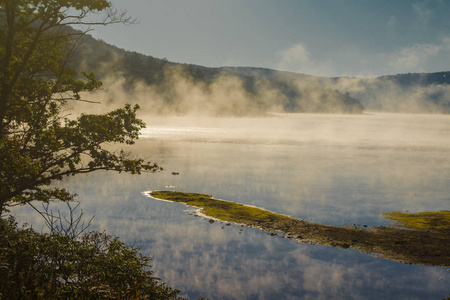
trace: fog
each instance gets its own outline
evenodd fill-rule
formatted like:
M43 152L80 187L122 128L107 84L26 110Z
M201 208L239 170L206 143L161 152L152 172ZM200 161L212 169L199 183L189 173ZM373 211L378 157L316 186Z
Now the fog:
M283 83L262 77L253 77L249 86L248 78L227 73L217 76L210 82L195 80L186 74L185 70L178 66L165 69L164 80L161 84L151 84L139 79L131 80L119 72L113 72L103 79L103 87L93 94L87 93L82 94L83 99L101 104L76 103L73 107L80 112L104 112L122 106L126 103L139 104L141 109L139 114L153 116L235 117L254 116L262 116L268 113L283 113L292 108L296 111L323 113L342 113L346 110L342 97L346 94L360 101L366 111L401 113L428 114L450 113L450 85L414 85L408 86L397 84L393 81L377 78L370 79L348 78L344 77L336 79L318 78L314 77L296 80L290 79Z
M113 73L102 79L103 87L93 94L83 93L83 99L100 102L102 106L95 106L77 105L76 109L103 112L109 109L129 103L141 105L141 113L147 115L170 116L239 116L262 115L266 112L282 112L287 97L275 89L265 85L262 79L254 83L256 87L255 92L249 92L244 86L243 80L237 76L230 74L220 75L208 84L203 81L196 81L189 77L182 68L172 67L165 70L163 84L151 85L142 80L136 79L131 81L127 80L126 76L119 73Z
M361 111L349 109L353 100L359 100L367 111L406 113L450 113L450 86L445 84L429 84L429 82L448 82L437 77L439 73L430 75L433 80L423 82L417 78L418 74L408 77L396 76L372 78L363 78L341 77L332 78L254 68L207 68L200 66L175 63L133 52L129 52L96 40L86 35L82 46L77 50L74 68L79 71L86 70L93 71L103 83L102 89L93 94L83 94L83 99L99 102L103 105L75 105L79 111L103 112L127 103L139 104L143 115L232 117L260 116L266 113L299 112L328 113L359 113ZM292 59L287 59L286 64L299 60L302 65L308 65L310 58L300 44ZM313 67L308 74L317 74ZM302 54L298 58L296 52ZM408 82L408 78L415 79Z
M355 98L361 101L367 111L389 112L402 113L450 113L450 85L444 84L438 84L426 86L414 85L408 86L397 84L394 82L379 78L369 79L347 78L343 77L334 82L329 84L331 88L335 88L342 92L347 92Z

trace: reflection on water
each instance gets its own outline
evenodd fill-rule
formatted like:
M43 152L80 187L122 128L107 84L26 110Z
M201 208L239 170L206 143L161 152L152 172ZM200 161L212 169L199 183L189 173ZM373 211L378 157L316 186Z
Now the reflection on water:
M203 296L215 299L334 298L353 299L407 298L412 299L442 299L450 292L449 272L441 268L408 265L375 258L354 251L302 244L267 235L256 230L218 224L190 216L185 205L155 201L142 195L142 191L175 186L175 190L212 194L218 198L262 207L275 212L326 224L339 225L349 224L372 225L389 224L377 211L436 211L450 208L450 116L374 114L358 116L328 115L278 115L272 118L234 119L189 119L181 118L148 120L148 128L132 151L155 161L165 168L163 173L132 176L107 172L71 178L65 184L80 195L86 215L96 214L93 227L106 230L142 247L144 253L154 256L153 266L157 275L192 298ZM16 212L24 219L39 218L23 209ZM174 177L171 172L180 172Z

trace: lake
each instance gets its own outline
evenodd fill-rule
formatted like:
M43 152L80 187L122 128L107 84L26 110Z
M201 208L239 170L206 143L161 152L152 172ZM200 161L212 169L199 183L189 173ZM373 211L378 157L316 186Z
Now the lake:
M163 172L138 176L105 172L70 178L62 183L78 195L87 216L95 215L91 228L117 235L129 243L141 247L143 253L154 257L152 264L156 276L181 291L181 295L195 299L202 296L214 299L440 299L448 297L450 292L450 272L445 268L409 265L378 258L353 250L305 244L236 225L229 226L190 215L191 209L183 205L159 201L146 197L142 192L150 190L172 190L210 194L217 198L260 207L275 212L318 223L343 226L347 225L374 226L392 224L378 212L395 211L412 212L450 210L450 115L438 115L367 113L362 115L279 114L261 118L154 117L144 118L148 128L143 131L141 139L129 151L152 160L164 168ZM16 209L18 219L40 226L39 216L28 209Z

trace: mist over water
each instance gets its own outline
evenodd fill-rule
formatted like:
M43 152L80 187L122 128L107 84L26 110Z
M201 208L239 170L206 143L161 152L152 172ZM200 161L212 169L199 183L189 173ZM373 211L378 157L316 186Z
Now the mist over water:
M204 296L213 299L396 299L440 299L448 296L450 283L449 272L443 268L408 265L377 258L352 250L305 244L268 235L258 230L209 222L188 214L189 208L181 204L154 201L141 193L150 190L172 190L210 194L218 198L251 205L315 222L342 226L355 224L373 226L391 224L377 212L388 211L409 211L413 212L448 210L450 206L450 115L366 113L362 115L276 114L269 117L233 118L144 116L147 126L137 144L127 150L156 162L166 169L160 173L135 176L105 172L70 178L61 184L78 194L87 215L95 214L93 229L104 230L142 248L143 253L154 256L153 266L156 275L192 299ZM36 218L36 227L40 228L38 216L24 209L15 211L24 220Z
M227 194L240 198L251 186L258 185L258 197L268 198L267 202L260 203L250 195L246 196L252 203L282 213L305 217L305 204L320 208L311 212L316 220L322 208L325 212L319 217L320 222L332 224L378 220L377 212L388 210L417 210L433 208L430 197L436 198L436 209L448 209L448 202L437 200L448 198L446 186L449 172L449 154L450 142L447 137L450 127L450 116L439 115L367 114L359 116L298 114L294 115L277 115L271 118L229 119L195 119L179 118L169 121L172 125L155 125L161 122L157 119L149 120L149 128L143 132L143 139L172 142L176 146L168 156L180 154L193 166L187 172L196 172L195 166L208 168L197 173L200 178L217 175L217 183L208 180L208 185L228 182L222 177L227 176L234 179ZM364 217L351 221L336 213L327 213L330 205L350 215L362 213ZM354 206L371 206L376 209L370 219L366 218L367 210L355 211ZM226 193L221 189L201 187L201 191L211 194ZM235 175L245 171L249 174L246 181ZM169 165L174 169L186 173L182 165ZM283 194L281 203L272 201ZM426 189L423 185L433 185L434 189ZM183 181L182 185L190 185ZM182 181L182 176L176 180Z
M173 67L166 70L164 74L164 81L158 85L149 84L139 79L132 80L118 72L112 72L102 79L103 85L102 89L92 94L86 93L82 95L83 99L99 103L102 105L92 105L92 103L76 103L75 115L81 112L103 113L128 103L138 103L141 108L141 114L156 117L186 116L197 117L259 117L272 113L312 112L319 113L360 113L348 104L344 105L341 98L345 94L352 97L362 104L366 112L375 112L413 114L448 114L450 110L450 85L445 83L423 85L419 83L410 85L401 84L384 78L354 78L342 77L338 78L308 77L301 79L281 73L274 78L258 76L248 76L226 73L216 76L211 82L197 81L193 79L181 68ZM245 78L251 81L252 89L249 88Z
M178 117L168 118L151 117L147 119L148 127L141 132L141 138L148 139L170 139L183 140L196 139L200 141L211 142L218 141L226 143L252 143L304 145L315 144L331 146L355 148L367 147L376 148L390 148L415 147L419 149L430 148L450 148L450 140L446 138L450 131L449 123L450 117L445 115L396 114L380 113L366 113L362 115L293 114L271 114L271 118L176 118Z
M388 80L382 78L372 78L368 79L340 77L337 81L330 83L320 81L324 84L341 91L350 93L354 97L360 100L366 109L372 111L402 113L414 113L418 114L423 113L427 114L445 113L449 114L450 100L450 84L435 84L425 85L417 84L407 85Z
M128 103L139 103L142 113L157 116L239 116L262 115L267 111L278 112L283 112L283 103L287 101L286 96L275 88L265 86L266 81L262 78L255 83L255 91L250 93L241 77L231 74L219 75L210 82L197 81L192 78L180 67L166 68L163 74L164 79L161 83L153 85L139 79L131 80L126 76L120 73L109 73L103 80L103 89L93 94L84 93L83 98L92 101L97 101L103 104L97 108L101 112ZM77 111L85 111L88 106L77 105Z

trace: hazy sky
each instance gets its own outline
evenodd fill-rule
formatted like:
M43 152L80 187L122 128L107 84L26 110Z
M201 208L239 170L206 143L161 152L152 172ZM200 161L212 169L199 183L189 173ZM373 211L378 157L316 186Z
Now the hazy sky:
M112 0L116 8L127 10L129 15L138 19L139 24L129 26L117 25L96 28L92 35L118 47L175 62L196 64L210 67L229 66L243 66L262 67L325 76L370 76L414 72L450 71L450 0L260 0Z

